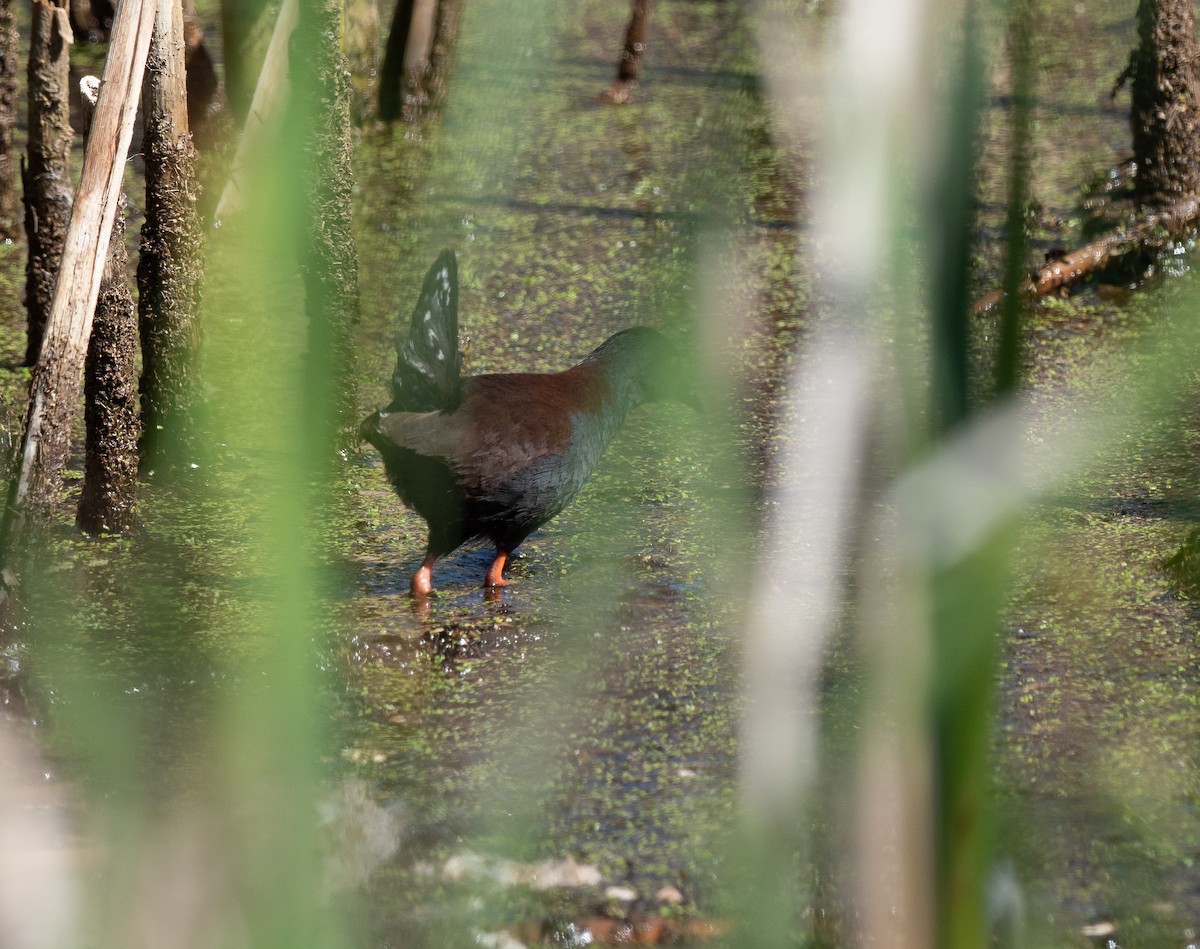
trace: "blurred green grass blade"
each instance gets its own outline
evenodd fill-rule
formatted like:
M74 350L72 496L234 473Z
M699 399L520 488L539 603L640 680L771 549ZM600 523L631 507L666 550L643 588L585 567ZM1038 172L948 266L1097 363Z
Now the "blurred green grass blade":
M986 86L986 62L984 53L980 5L984 0L968 0L964 11L961 42L958 50L959 64L950 83L943 153L935 158L936 169L926 241L931 263L930 276L933 398L932 421L935 432L946 432L967 418L971 401L970 263L974 242L976 169L981 108Z
M1012 114L1008 161L1009 188L1005 224L1005 257L996 359L994 391L999 397L1015 390L1021 381L1023 369L1024 315L1027 305L1023 290L1027 281L1027 257L1029 245L1025 219L1029 194L1033 67L1033 37L1032 9L1027 0L1010 0L1007 22L1008 43L1012 74Z
M253 161L246 211L223 228L213 257L205 371L218 395L210 427L212 456L246 472L245 480L223 483L230 504L243 506L245 517L243 576L231 623L248 623L246 651L235 658L230 673L238 682L217 724L218 784L224 794L241 895L247 906L245 921L253 945L286 947L338 945L340 914L320 901L321 871L316 807L322 788L331 717L326 638L334 625L322 550L327 538L336 425L343 421L344 345L322 322L331 302L301 280L303 236L320 227L306 216L323 211L305 206L311 183L302 176L318 174L310 135L330 121L324 112L340 108L332 97L302 94L312 83L298 83L292 118L277 141L267 143ZM316 1L301 4L301 26L326 9ZM307 50L299 30L293 38L294 56Z

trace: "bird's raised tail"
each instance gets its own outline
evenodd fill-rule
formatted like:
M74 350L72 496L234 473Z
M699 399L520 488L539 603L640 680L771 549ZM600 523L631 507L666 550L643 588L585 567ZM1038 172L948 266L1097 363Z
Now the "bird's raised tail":
M457 318L458 286L456 256L452 249L441 253L426 275L420 295L411 317L407 338L396 340L397 363L391 379L392 411L452 411L461 402L461 356L459 351Z

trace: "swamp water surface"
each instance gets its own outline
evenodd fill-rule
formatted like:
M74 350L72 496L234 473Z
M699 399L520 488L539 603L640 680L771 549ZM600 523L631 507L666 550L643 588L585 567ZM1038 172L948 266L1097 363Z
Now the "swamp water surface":
M276 713L317 717L330 773L359 779L359 801L376 822L354 832L400 843L374 867L369 841L347 860L376 870L362 890L362 926L374 945L471 945L474 932L618 909L715 919L728 911L728 833L735 811L740 631L747 611L762 488L773 480L780 381L802 337L810 300L802 218L806 169L789 170L771 146L751 37L733 3L675 1L656 4L645 86L637 106L607 110L594 102L611 77L625 5L601 2L539 8L552 28L529 35L494 3L466 6L445 112L421 124L363 133L355 160L363 313L358 349L361 414L385 404L395 325L405 325L425 268L444 246L460 256L460 321L471 371L556 370L571 365L618 328L643 321L736 353L733 382L712 374L714 404L730 403L729 419L646 405L630 419L578 502L521 547L502 597L487 598L479 585L491 553L468 547L437 564L429 609L415 610L405 591L424 544L424 525L399 505L366 445L339 467L332 594L306 626L303 661L321 671L311 696ZM1200 848L1196 616L1160 567L1190 525L1183 499L1195 497L1195 427L1187 421L1148 430L1030 517L1002 656L996 783L1006 813L1000 849L1023 893L1031 945L1184 945L1200 922ZM244 499L273 490L269 471L232 448L209 459L219 490L150 489L143 533L127 540L58 545L50 593L32 594L61 625L46 653L68 668L23 687L56 718L87 717L82 692L111 693L122 736L104 755L88 747L87 722L52 743L64 774L84 770L92 795L148 802L202 796L208 772L255 768L208 748L208 731L274 728L268 629L274 616L304 619L250 592L271 571L227 542L257 516ZM1106 97L1133 40L1132 3L1049 3L1036 14L1039 57L1031 228L1039 250L1080 241L1079 187L1122 159L1129 145L1122 104ZM1158 305L1148 293L1120 305L1091 293L1040 307L1031 330L1033 395L1051 419L1067 393L1106 386L1105 361L1142 337ZM1004 78L984 120L978 277L984 289L998 280L1003 209ZM589 886L543 892L496 883L498 861L561 863ZM800 868L798 878L797 913L838 916L845 908L820 871ZM829 681L855 691L854 650L837 648ZM240 720L219 708L228 693L254 695ZM271 399L260 394L248 421L270 425ZM269 820L303 822L313 814L298 806ZM719 312L697 332L693 310ZM288 767L287 746L263 766ZM26 647L13 645L5 657L24 664Z

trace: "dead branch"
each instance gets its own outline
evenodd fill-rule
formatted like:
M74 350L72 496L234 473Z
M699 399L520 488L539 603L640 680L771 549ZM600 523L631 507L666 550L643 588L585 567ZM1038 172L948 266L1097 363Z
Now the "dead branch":
M1200 220L1200 198L1187 198L1167 208L1142 214L1133 224L1123 230L1107 234L1079 249L1048 262L1022 288L1023 294L1030 300L1040 299L1059 289L1072 285L1130 253L1144 248L1162 244L1165 239L1181 235ZM995 290L976 300L970 311L976 317L993 311L1003 300L1003 291Z

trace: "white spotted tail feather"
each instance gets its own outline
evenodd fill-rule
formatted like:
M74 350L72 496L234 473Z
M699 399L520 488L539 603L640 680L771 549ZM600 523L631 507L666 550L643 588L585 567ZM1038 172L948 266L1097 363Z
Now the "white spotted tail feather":
M457 317L458 287L456 255L453 250L445 250L432 265L425 278L420 295L412 314L407 337L396 341L397 363L391 381L392 403L386 411L397 412L453 411L461 402L461 355L459 350Z

